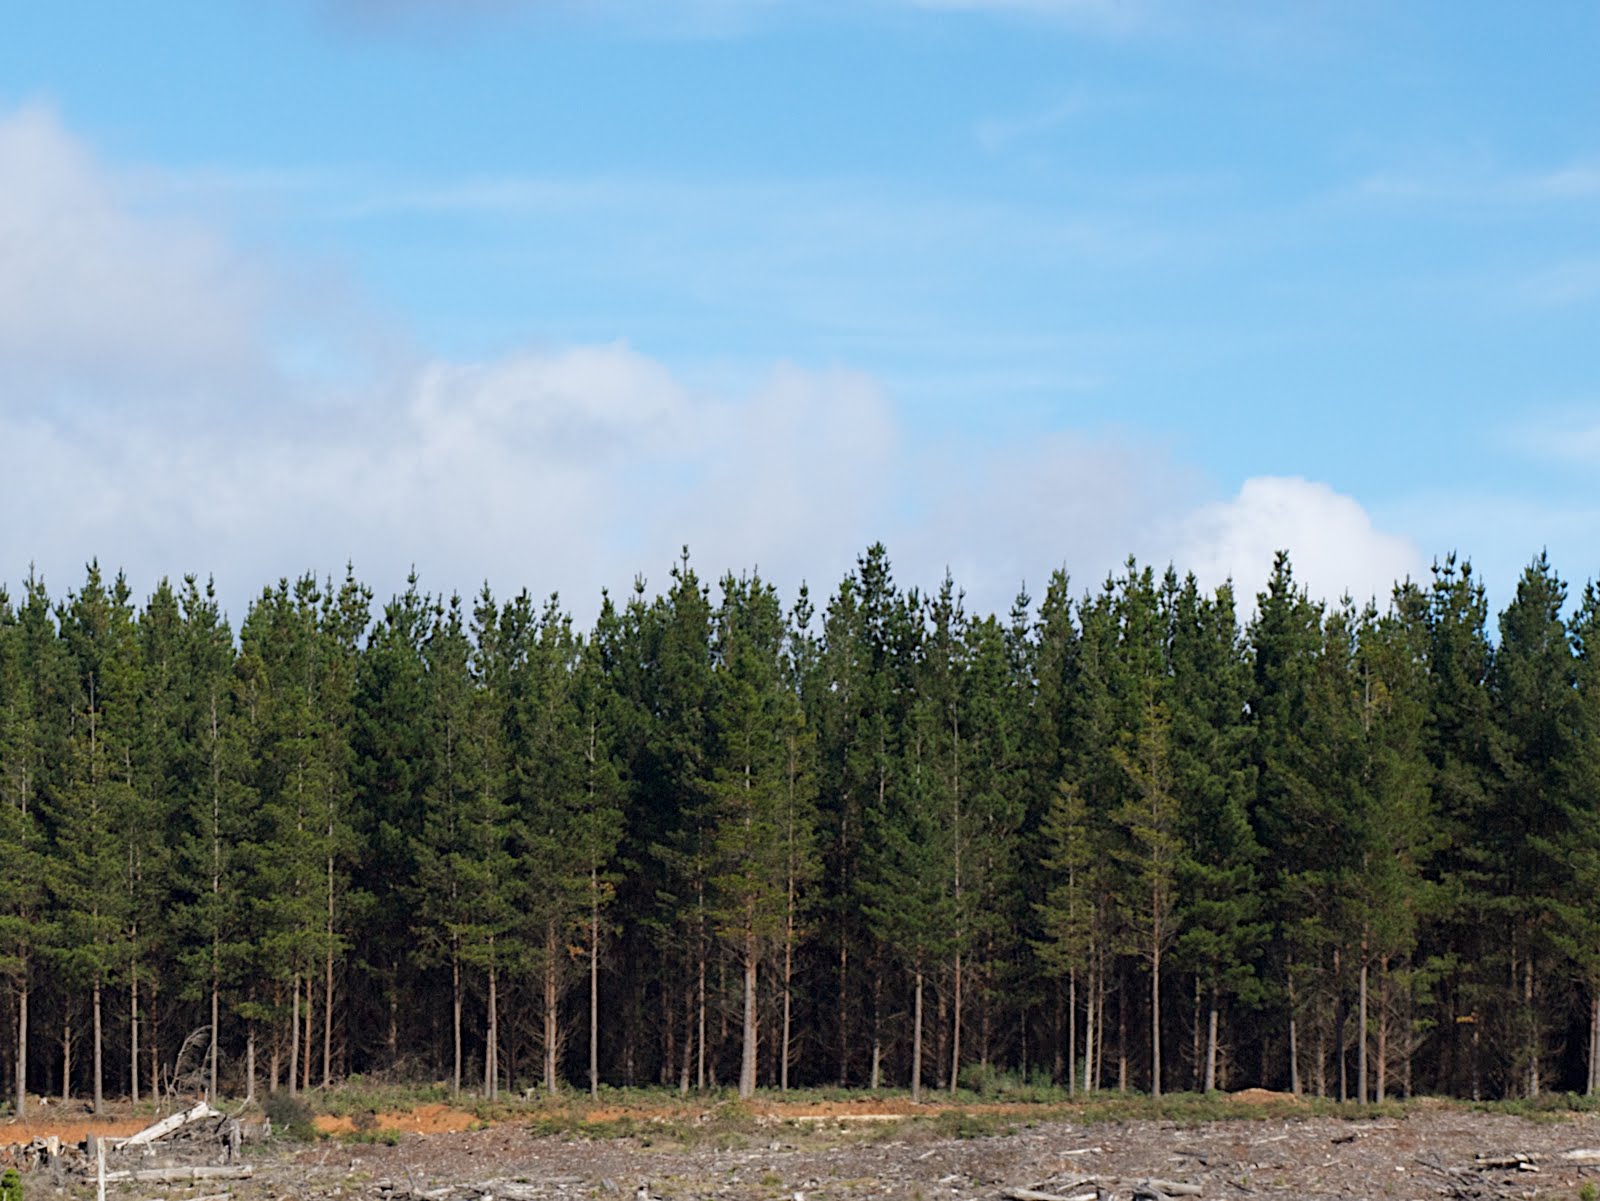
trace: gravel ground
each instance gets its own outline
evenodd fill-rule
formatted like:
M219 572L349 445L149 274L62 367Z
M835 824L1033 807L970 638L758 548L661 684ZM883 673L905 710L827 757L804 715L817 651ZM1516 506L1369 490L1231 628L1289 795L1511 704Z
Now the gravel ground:
M394 1145L327 1142L311 1148L278 1148L257 1157L258 1174L235 1194L242 1199L340 1198L376 1201L535 1201L566 1198L757 1198L765 1201L894 1198L921 1201L998 1198L1018 1188L1065 1197L1132 1198L1152 1180L1196 1187L1203 1198L1460 1198L1589 1197L1586 1182L1600 1187L1600 1165L1562 1157L1575 1149L1600 1148L1600 1117L1585 1115L1535 1121L1439 1104L1366 1120L1300 1115L1189 1123L1149 1120L1084 1124L1011 1118L1011 1130L958 1138L950 1121L781 1121L751 1129L600 1138L541 1134L513 1123L475 1132L401 1136ZM167 1190L165 1201L207 1193L201 1186Z

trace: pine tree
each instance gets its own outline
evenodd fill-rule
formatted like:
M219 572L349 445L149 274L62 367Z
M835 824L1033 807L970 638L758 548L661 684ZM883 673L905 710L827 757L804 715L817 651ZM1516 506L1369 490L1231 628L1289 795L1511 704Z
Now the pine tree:
M1469 563L1450 557L1434 565L1427 610L1429 695L1423 747L1432 771L1432 805L1440 848L1428 878L1437 891L1439 911L1418 952L1438 979L1440 1063L1435 1072L1451 1091L1479 1099L1487 1083L1485 1029L1489 1029L1500 990L1492 967L1498 938L1491 935L1492 839L1486 840L1486 823L1496 788L1493 758L1499 737L1493 721L1490 689L1493 655L1486 628L1488 609L1484 589Z
M1409 581L1396 588L1389 611L1381 618L1369 611L1362 623L1358 670L1362 687L1363 729L1367 746L1365 808L1360 827L1363 857L1355 897L1361 933L1358 1099L1386 1099L1395 1032L1401 1034L1401 1061L1409 1082L1412 1044L1411 1034L1430 974L1415 961L1421 919L1435 907L1434 893L1424 875L1437 849L1436 822L1432 812L1431 767L1425 753L1425 727L1428 703L1426 597ZM1369 969L1375 964L1378 970L1376 1076L1369 1090Z
M739 579L729 576L722 581L723 598L716 616L716 667L710 723L712 743L708 797L712 830L711 919L719 936L741 963L743 983L743 1012L739 1090L742 1099L752 1096L756 1083L758 1036L758 967L783 930L787 896L785 823L789 765L785 738L798 710L798 698L785 686L783 657L784 619L776 591L757 577Z
M1050 923L1067 919L1063 911L1058 918L1055 898L1066 905L1071 892L1053 893L1074 876L1069 865L1056 861L1061 845L1053 813L1059 804L1071 740L1069 701L1077 667L1078 632L1074 618L1069 576L1061 569L1051 575L1033 628L1030 672L1033 688L1022 745L1026 758L1027 781L1025 793L1023 895L1031 898L1032 923L1027 936L1053 987L1054 1007L1051 1029L1055 1079L1075 1092L1078 1080L1078 988L1085 965L1079 942L1071 942L1075 953L1059 957L1049 948L1061 942L1060 931ZM1065 997L1060 985L1066 979Z
M508 745L513 804L519 836L519 873L527 883L521 901L529 959L538 965L542 1002L543 1086L552 1094L559 1088L559 1064L564 1036L559 1020L561 1005L573 976L573 964L582 952L571 940L591 913L593 861L573 856L573 846L582 834L590 780L588 745L575 688L581 645L554 595L535 618L524 594L510 608L510 621L526 645L509 677Z
M1127 785L1112 753L1119 731L1126 728L1115 711L1120 672L1115 580L1107 578L1098 594L1085 598L1079 609L1080 635L1072 684L1067 696L1068 728L1071 732L1059 801L1069 807L1070 824L1051 814L1052 837L1048 842L1052 859L1069 862L1075 856L1087 853L1092 857L1083 879L1087 943L1084 947L1085 1010L1082 1060L1085 1092L1101 1087L1107 1038L1106 1001L1112 990L1112 971L1121 930L1120 879L1112 852L1114 844L1110 815ZM1126 1047L1120 1046L1119 1088L1126 1085ZM1066 836L1078 840L1076 850L1067 847Z
M967 961L972 942L972 919L976 909L970 898L974 819L971 810L972 733L967 710L967 618L963 598L948 571L926 610L927 629L918 648L914 674L915 770L926 777L916 790L921 797L937 798L944 804L945 837L937 843L946 857L935 868L930 885L947 892L949 929L932 935L932 943L948 947L950 980L948 1087L953 1091L958 1087L963 1053L962 1038L966 1003Z
M177 660L185 684L180 732L181 773L185 818L178 848L180 878L188 881L191 891L178 922L188 936L189 950L182 958L191 987L207 998L210 1035L206 1067L208 1095L214 1103L220 1095L220 1061L225 989L231 993L230 1010L244 1002L238 990L250 965L245 882L256 832L250 816L256 799L248 784L247 746L234 697L235 654L230 630L222 616L210 583L203 592L191 576L183 588ZM253 1039L247 1036L247 1096L254 1097Z
M1562 779L1556 796L1562 812L1549 848L1560 859L1562 884L1551 899L1552 943L1571 963L1585 992L1588 1009L1585 1086L1585 1096L1600 1094L1600 589L1592 582L1586 585L1569 627L1576 655L1571 740L1560 768Z
M821 673L822 646L810 628L813 612L808 590L803 584L791 614L788 636L789 651L785 665L786 682L793 699L786 705L781 732L783 748L783 792L780 809L784 891L783 922L782 1010L777 1076L780 1089L787 1092L794 1049L794 1012L797 953L802 939L810 933L810 917L816 903L810 892L820 874L818 792L818 737L806 714L816 708L813 697L828 686Z
M476 695L471 670L473 647L467 630L462 598L457 594L434 614L421 652L425 668L426 742L431 757L422 794L422 820L410 854L414 875L403 891L409 902L414 955L423 969L447 963L451 981L451 1095L462 1090L465 936L480 900L470 892L472 851L470 818L473 804L481 792L483 767L472 737Z
M392 1065L401 1053L401 997L414 960L410 915L405 889L390 887L391 881L412 879L418 871L412 857L424 818L424 795L437 760L430 738L428 681L425 647L438 606L420 591L413 571L403 592L389 600L356 661L349 687L351 837L360 841L360 860L350 885L363 902L358 954L370 966L381 991L379 1011L365 1013L359 1025L384 1032L383 1057Z
M964 782L965 790L961 901L965 911L957 918L967 945L966 955L977 1016L977 1052L980 1065L986 1069L992 1064L998 1039L997 1002L1002 995L1021 996L1027 986L1012 967L1022 960L1020 932L1028 916L1018 890L1021 868L1020 837L1026 813L1026 766L1021 745L1033 689L1027 666L1018 656L1027 653L993 615L968 624L963 652L965 663L964 699L966 736ZM952 1055L953 1075L959 1080L959 1064Z
M163 973L158 966L173 936L166 900L173 890L171 841L179 825L184 749L182 744L186 686L181 664L182 614L177 596L166 579L161 581L136 619L140 677L135 742L132 750L133 784L124 818L127 968L130 1099L137 1102L140 1095L141 1033L149 1054L149 1093L155 1097L160 1091L159 988Z
M323 983L322 1076L331 1079L335 965L345 946L342 922L347 885L346 868L353 850L350 729L356 656L368 619L369 593L349 573L339 588L321 589L310 575L265 592L248 613L241 634L241 670L251 705L256 776L252 784L260 796L264 826L260 849L261 973L271 983L273 1019L284 1018L283 987L289 988L287 1049L279 1026L274 1032L272 1084L287 1050L288 1090L311 1086L316 977Z
M1225 1011L1258 1005L1262 995L1254 966L1269 933L1259 889L1260 849L1249 821L1249 803L1255 779L1248 763L1247 699L1249 692L1249 665L1240 642L1231 586L1223 585L1212 597L1202 595L1192 574L1180 586L1163 588L1171 637L1170 700L1173 766L1179 793L1184 847L1178 874L1179 930L1175 946L1176 957L1195 974L1195 1086L1208 1092L1219 1086L1220 1024ZM1198 1029L1204 1012L1204 1043Z
M616 756L618 702L605 677L604 651L597 636L582 645L571 688L581 760L581 774L568 825L568 852L580 881L581 903L574 906L574 918L588 963L588 1083L591 1099L598 1096L600 1073L600 1032L601 1022L599 976L602 943L608 934L619 875L616 859L623 834L624 786Z
M1545 1052L1544 993L1556 985L1547 912L1549 897L1559 894L1562 870L1558 855L1560 832L1551 828L1568 810L1559 800L1575 717L1575 664L1562 615L1567 590L1542 553L1523 573L1513 600L1500 617L1500 647L1495 659L1492 690L1500 733L1495 758L1501 780L1490 817L1497 888L1496 910L1501 914L1506 942L1508 978L1516 982L1520 995L1506 998L1513 1018L1513 1080L1531 1097L1543 1091Z
M463 963L481 973L485 983L483 1094L488 1101L498 1099L500 1083L500 981L506 965L513 957L507 950L517 921L516 902L520 886L512 846L512 815L507 717L512 675L521 647L486 585L474 606L472 623L474 691L467 711L460 786L463 805L447 867L460 881L460 894L446 919L451 937L457 941Z
M914 722L931 720L926 713L915 719L915 674L921 655L923 601L914 590L903 593L894 582L887 550L876 543L863 555L829 607L825 638L830 669L841 672L836 704L824 713L824 757L833 780L827 791L837 798L823 820L833 826L828 835L832 859L824 874L835 883L832 899L836 962L840 1082L847 1081L854 1048L863 1040L869 1045L867 1084L874 1089L881 1085L885 1034L884 1011L887 971L899 951L879 935L870 916L876 887L872 857L874 831L890 825L897 795L915 795L926 804L935 782L926 777L914 784L905 777L908 761L926 762L928 731L913 754ZM856 1016L865 1017L864 1033Z
M921 1102L925 987L929 969L955 952L958 927L952 868L956 853L949 776L943 763L948 717L936 693L917 695L903 727L903 758L881 803L865 811L866 840L860 882L863 910L874 938L912 975L913 995L910 1082L913 1103ZM875 1035L874 1068L880 1060Z
M37 986L37 961L54 939L45 913L48 900L45 883L50 870L41 803L64 759L71 671L58 636L43 581L29 573L20 606L13 611L9 599L0 600L0 897L0 969L14 996L15 1064L13 1112L18 1118L27 1115L31 1001Z
M1301 1000L1295 983L1304 966L1296 957L1296 943L1302 941L1295 910L1285 908L1294 889L1293 877L1314 864L1293 814L1293 782L1297 774L1289 750L1308 718L1308 690L1321 639L1321 612L1295 583L1287 552L1277 554L1266 591L1258 595L1256 616L1249 629L1253 677L1250 697L1251 759L1257 786L1250 820L1264 852L1264 882L1282 913L1273 932L1271 971L1281 989L1279 997L1286 1035L1286 1056L1290 1089L1297 1095L1302 1091L1300 1033ZM1270 1069L1263 1062L1263 1077Z
M128 949L123 937L130 920L128 883L128 829L137 804L133 760L137 737L140 678L137 643L129 589L120 575L108 589L96 563L90 565L83 589L71 595L59 613L61 635L71 660L77 686L63 785L50 816L54 837L52 893L61 916L63 938L55 950L66 982L89 991L93 1042L92 1090L94 1112L101 1112L104 1100L104 992L126 966Z

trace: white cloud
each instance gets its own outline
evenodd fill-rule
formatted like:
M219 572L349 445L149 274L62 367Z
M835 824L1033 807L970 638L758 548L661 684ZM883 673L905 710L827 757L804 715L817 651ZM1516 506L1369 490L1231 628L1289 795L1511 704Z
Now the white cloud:
M0 117L0 318L0 365L13 383L41 378L97 383L113 376L123 384L232 377L257 361L263 277L208 231L183 222L131 212L118 194L111 174L65 131L51 109L35 105Z
M1058 430L955 446L930 443L871 376L778 362L748 381L705 388L623 342L526 350L471 363L434 358L379 370L385 354L364 355L339 313L360 296L315 282L292 296L269 296L262 267L206 225L143 213L46 109L0 117L0 260L19 267L0 275L0 381L29 379L29 390L0 392L0 441L8 468L0 481L0 578L15 579L34 561L57 593L78 583L86 559L127 568L138 591L164 574L213 573L235 618L260 586L308 570L337 574L348 560L384 596L416 565L427 589L559 591L584 616L604 585L622 591L641 570L657 585L682 544L707 576L756 566L790 595L804 577L826 595L871 540L886 541L902 582L932 586L949 566L977 609L1003 609L1025 578L1037 594L1049 570L1064 565L1088 588L1129 553L1255 587L1277 546L1292 546L1302 578L1328 592L1382 590L1417 559L1404 540L1377 532L1355 501L1304 481L1252 480L1234 501L1199 509L1205 482L1148 438ZM317 314L322 340L295 345L261 314L284 307ZM155 404L151 397L171 391L206 397L204 405ZM292 357L338 369L289 373L273 365Z
M0 529L7 577L37 561L56 591L75 583L88 557L127 567L140 590L163 574L213 571L236 616L255 589L283 575L338 572L348 559L382 593L399 586L413 564L431 589L472 591L486 578L503 592L526 586L540 593L558 590L582 613L593 606L603 585L622 591L640 570L659 580L679 547L687 544L707 574L757 565L790 588L819 567L842 574L856 550L883 532L878 525L893 475L894 426L885 397L858 373L779 366L742 395L697 394L686 389L660 364L617 343L525 354L477 365L436 362L336 409L304 402L263 416L238 411L200 425L132 410L107 413L88 432L63 414L0 416L0 440L14 466L4 484L9 511L28 515Z
M922 583L934 583L947 567L982 608L1005 609L1023 582L1037 598L1052 570L1066 568L1077 591L1092 590L1131 553L1164 565L1175 551L1164 531L1205 492L1199 471L1176 462L1163 447L1116 434L1057 431L1041 435L1021 445L948 448L931 454L916 469L908 491L920 504L906 537L908 557Z
M1212 586L1231 578L1245 603L1266 584L1276 551L1288 548L1297 579L1315 597L1333 601L1347 592L1359 602L1375 597L1383 604L1397 579L1420 577L1427 563L1415 545L1403 536L1378 530L1361 503L1323 483L1298 478L1265 476L1246 480L1234 498L1203 506L1184 519L1178 531L1176 563L1188 566L1205 585Z

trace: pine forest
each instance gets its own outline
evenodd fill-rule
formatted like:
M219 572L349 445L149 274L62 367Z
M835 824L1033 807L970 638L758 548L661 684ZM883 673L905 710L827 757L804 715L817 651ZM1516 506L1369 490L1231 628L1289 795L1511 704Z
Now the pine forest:
M604 598L588 631L554 598L401 594L381 604L353 573L268 586L231 629L211 588L192 577L143 599L95 566L63 596L33 577L0 602L0 1054L14 1112L49 1096L136 1100L179 1087L216 1098L321 1089L354 1076L433 1082L491 1099L514 1090L896 1088L918 1096L1004 1077L1068 1089L1179 1092L1258 1086L1360 1102L1429 1092L1480 1099L1600 1087L1600 589L1573 595L1541 554L1493 619L1479 575L1453 557L1376 605L1314 603L1280 554L1265 592L1251 599L1134 563L1086 590L1059 573L1003 616L973 613L950 577L929 592L896 581L886 550L874 545L829 595L782 596L755 574L703 579L684 552L661 591Z

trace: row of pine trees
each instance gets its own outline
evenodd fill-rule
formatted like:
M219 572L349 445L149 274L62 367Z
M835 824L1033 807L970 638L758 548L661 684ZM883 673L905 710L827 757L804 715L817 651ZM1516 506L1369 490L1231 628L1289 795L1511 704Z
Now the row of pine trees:
M926 593L896 584L885 549L874 545L824 603L802 589L790 605L753 574L703 583L684 554L663 593L604 599L593 629L581 632L556 600L431 597L412 584L380 609L354 575L267 587L233 631L208 586L161 584L143 604L92 565L82 586L55 600L37 577L0 602L0 1057L19 1113L31 1095L241 1094L326 1087L359 1072L479 1091L612 1085L941 1088L1022 1080L1082 1090L1274 1087L1362 1101L1425 1091L1482 1097L1596 1089L1600 1047L1600 596L1591 585L1575 604L1543 555L1525 571L1494 632L1480 579L1453 558L1377 606L1314 603L1282 556L1244 623L1231 590L1134 565L1081 595L1060 572L1003 618L970 614L954 580Z

